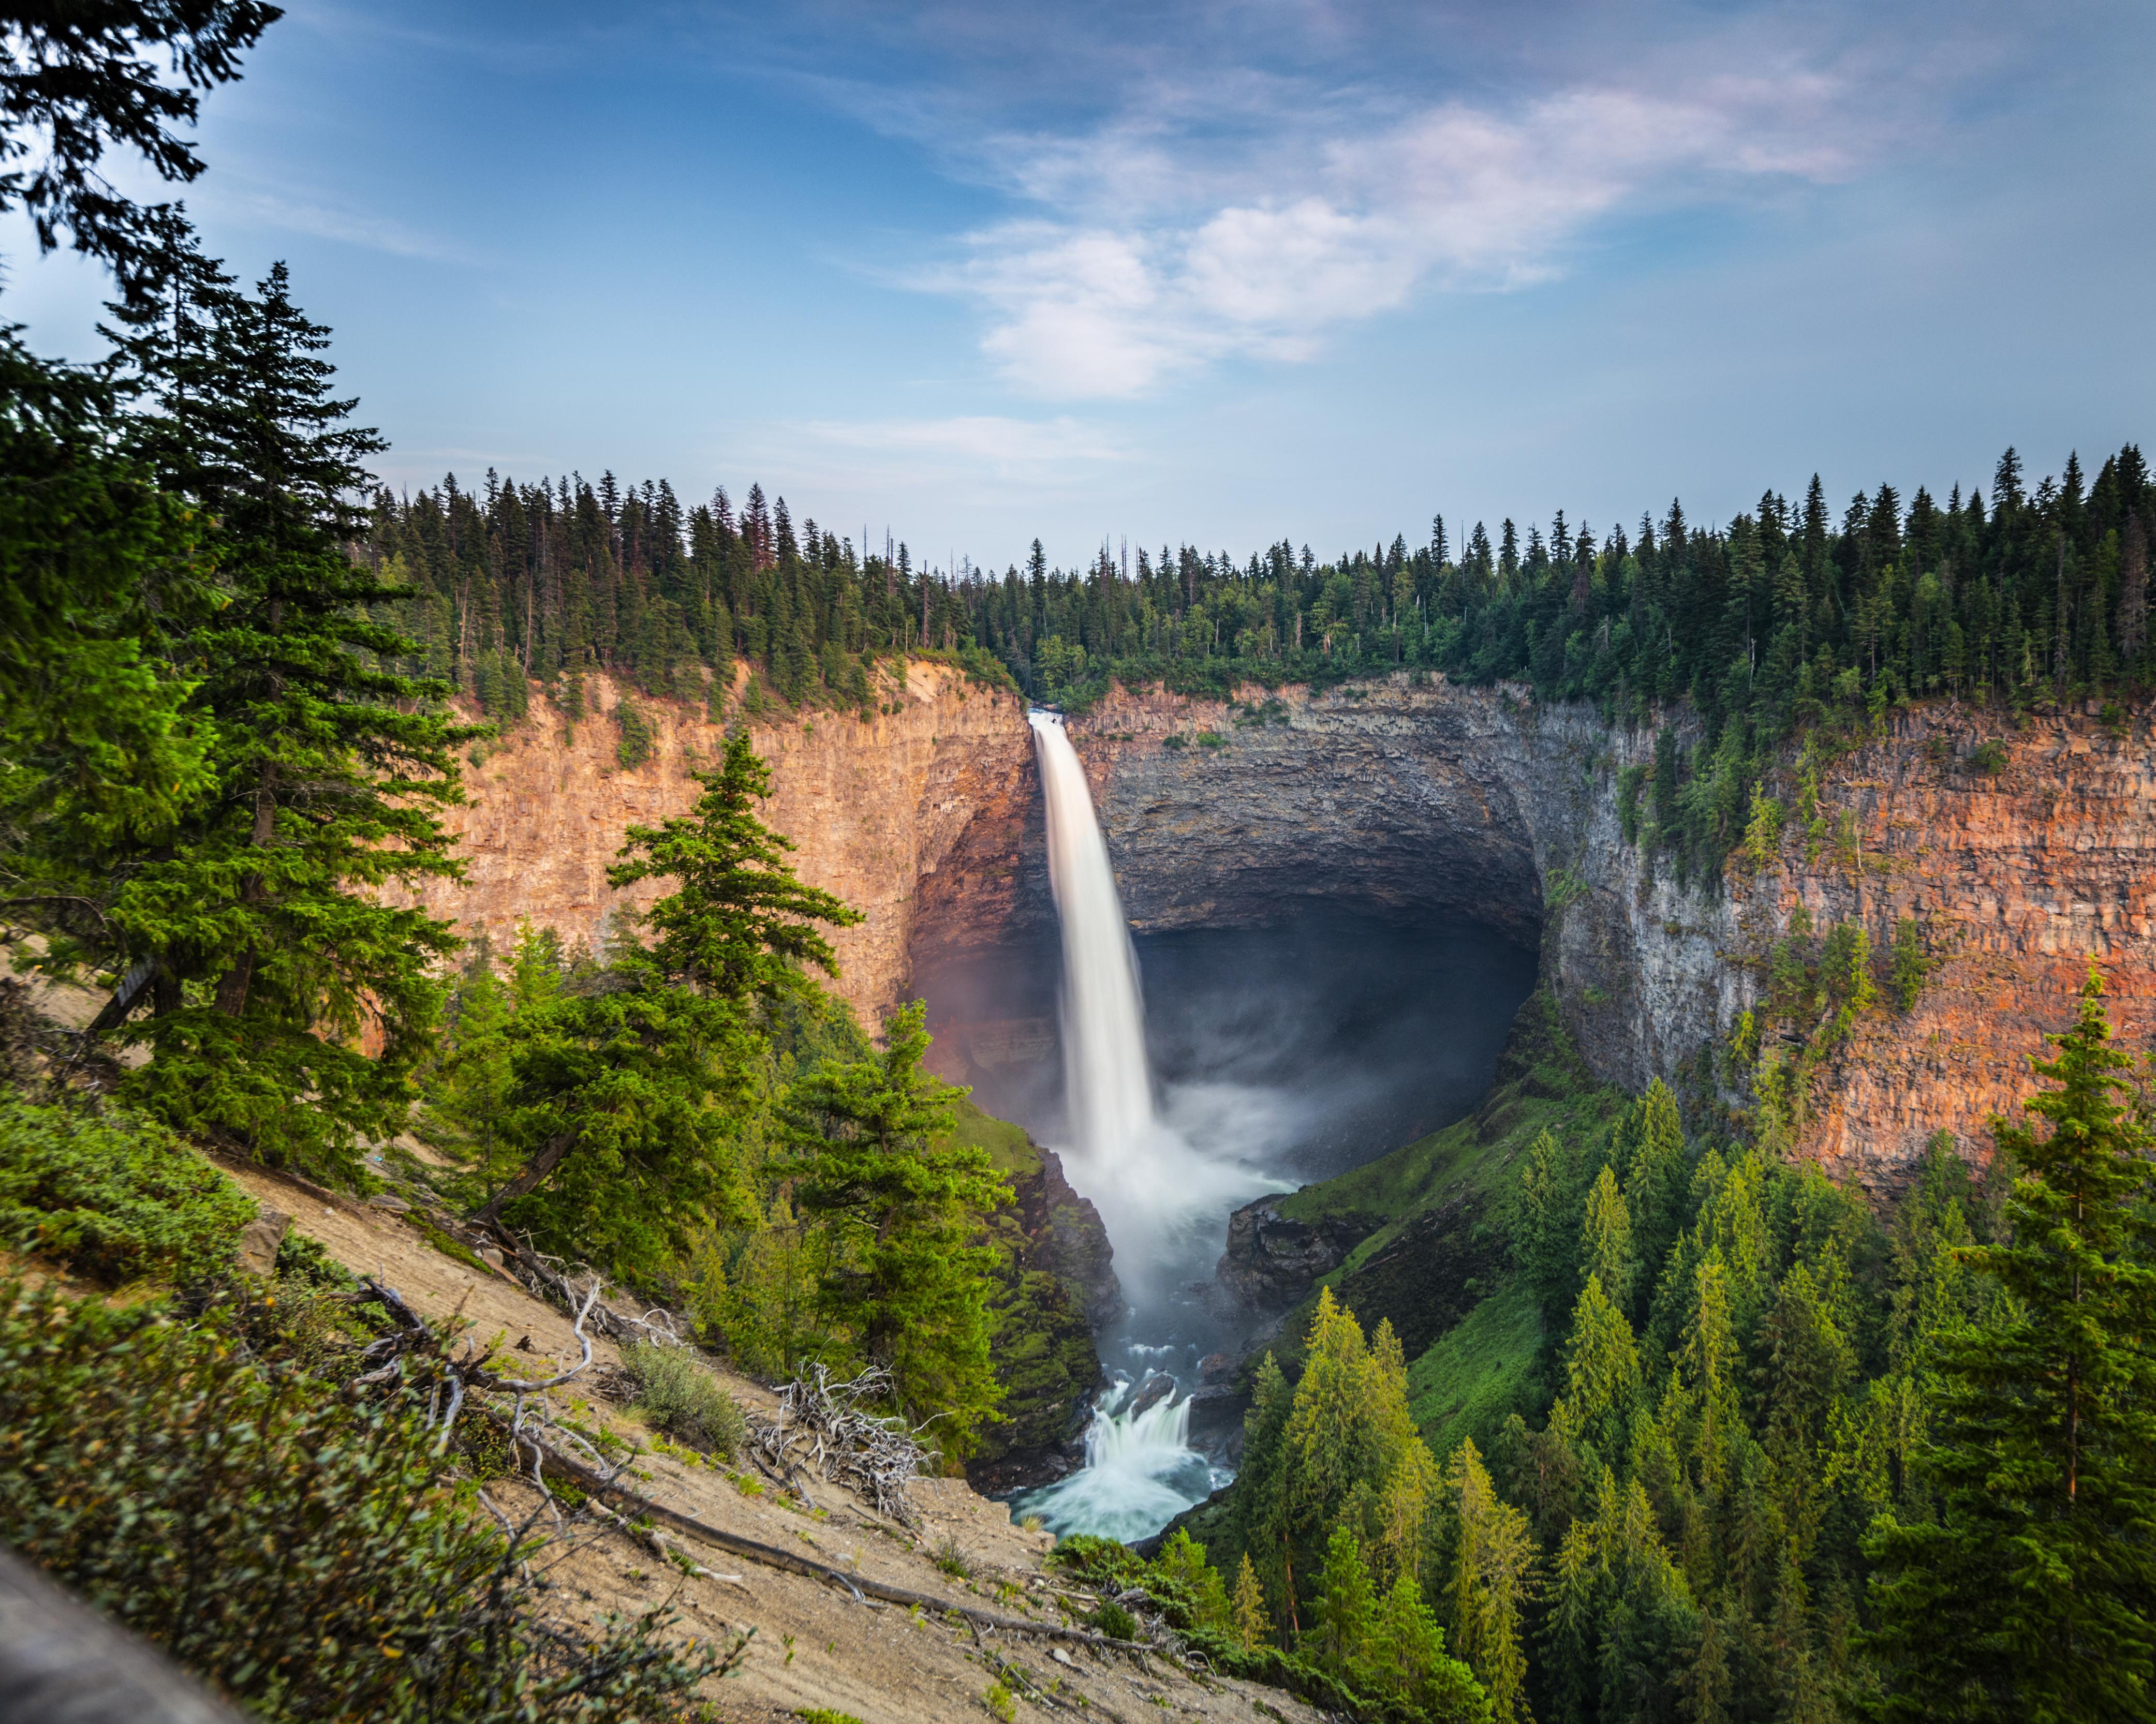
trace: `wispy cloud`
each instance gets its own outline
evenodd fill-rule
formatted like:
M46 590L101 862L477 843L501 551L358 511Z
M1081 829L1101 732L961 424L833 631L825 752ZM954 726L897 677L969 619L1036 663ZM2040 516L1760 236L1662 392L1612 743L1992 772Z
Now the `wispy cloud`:
M208 185L201 200L203 208L225 223L328 239L398 257L454 264L480 265L486 260L471 249L385 216L330 199L291 195L252 185L234 174L223 183Z
M1015 387L1049 398L1128 398L1185 370L1235 355L1293 362L1311 357L1340 326L1401 307L1419 291L1513 290L1558 275L1597 222L1664 198L1727 197L1764 179L1833 182L1854 174L1884 142L1883 128L1854 114L1856 92L1833 78L1712 80L1677 95L1581 85L1500 109L1452 100L1350 126L1331 116L1260 139L1224 162L1209 141L1179 166L1172 139L1107 127L1091 140L1013 141L1015 176L1029 196L1060 205L1061 215L1009 220L963 236L951 262L918 278L918 285L969 298L987 315L982 349Z
M970 301L983 316L980 351L1018 390L1046 399L1127 398L1228 357L1307 360L1342 328L1443 292L1517 290L1568 273L1618 222L1672 206L1743 200L1855 179L1954 130L1957 103L2013 82L2041 39L2065 28L2042 0L1911 0L1886 13L1862 0L1825 0L1800 9L1753 0L1700 8L1662 0L1221 0L1166 9L1116 0L1077 9L1040 0L941 0L899 13L847 0L811 0L795 15L817 64L795 43L773 58L821 100L932 153L952 176L1006 194L1010 213L947 239L940 260L904 278L906 285Z

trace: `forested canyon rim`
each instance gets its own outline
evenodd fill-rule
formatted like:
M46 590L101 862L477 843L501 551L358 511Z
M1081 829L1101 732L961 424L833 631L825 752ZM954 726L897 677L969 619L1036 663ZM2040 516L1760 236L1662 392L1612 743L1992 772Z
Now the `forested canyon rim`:
M1880 947L1903 917L1922 927L1933 965L1911 1013L1863 1025L1822 1073L1801 1145L1835 1171L1887 1183L1939 1128L1983 1153L1988 1120L2017 1101L2040 1031L2066 1022L2087 965L2102 969L2123 1035L2156 1024L2156 787L2145 711L2121 724L2075 709L2027 718L1941 703L1914 706L1825 771L1820 792L1832 841L1812 845L1793 822L1764 866L1732 856L1717 883L1688 882L1622 834L1617 773L1652 758L1654 732L1611 727L1583 703L1541 704L1517 685L1475 690L1396 675L1317 693L1284 690L1270 708L1117 688L1069 726L1090 777L1134 929L1260 925L1312 895L1408 916L1457 912L1543 942L1544 970L1596 1075L1635 1087L1696 1059L1759 998L1768 950L1800 905L1816 925L1861 916ZM845 973L836 986L870 1024L905 993L919 964L1051 928L1039 794L1024 701L937 662L911 661L896 713L803 712L749 725L777 779L767 818L796 842L801 876L857 906L865 921L834 936ZM521 917L593 940L618 903L603 875L627 825L680 812L694 792L686 768L715 758L723 732L695 706L651 700L658 750L635 769L615 764L615 726L598 716L571 727L542 699L471 774L471 807L455 812L470 884L429 887L427 906L503 940ZM1979 738L2005 743L2003 769L1973 770L1966 756Z

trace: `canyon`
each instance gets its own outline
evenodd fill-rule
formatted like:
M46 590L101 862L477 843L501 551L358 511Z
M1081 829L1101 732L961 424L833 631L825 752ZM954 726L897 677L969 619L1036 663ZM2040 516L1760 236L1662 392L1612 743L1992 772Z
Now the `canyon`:
M1542 974L1594 1075L1636 1089L1717 1051L1762 992L1768 953L1801 905L1815 926L1857 917L1882 950L1902 918L1921 927L1930 966L1914 1008L1868 1013L1815 1076L1798 1149L1867 1186L1892 1186L1934 1132L1947 1130L1972 1157L1988 1152L1987 1122L2025 1095L2042 1033L2064 1025L2090 966L2102 972L2122 1037L2138 1048L2156 1028L2156 773L2148 715L2045 711L2020 718L1942 704L1891 713L1882 732L1820 770L1817 822L1788 821L1771 854L1732 857L1715 880L1686 881L1622 831L1619 774L1653 760L1654 730L1614 728L1584 706L1541 704L1520 686L1471 689L1404 675L1326 690L1248 690L1240 703L1122 687L1071 720L1133 931L1264 926L1317 900L1417 925L1464 917L1539 951ZM916 659L877 714L737 715L775 775L766 821L795 841L798 872L861 910L864 921L833 936L844 972L835 986L867 1024L937 972L1038 956L1054 937L1040 795L1023 700L943 663ZM628 826L685 812L724 734L699 706L647 702L658 747L636 768L617 764L615 725L596 716L573 727L538 695L529 719L488 749L469 774L470 806L453 812L469 880L429 888L428 906L503 943L526 916L573 942L603 942L611 911L645 904L659 887L613 894L603 876ZM931 1018L946 1075L972 1082L1051 1057L1051 1005L1014 1016L936 1008ZM594 677L587 698L609 711L619 692Z

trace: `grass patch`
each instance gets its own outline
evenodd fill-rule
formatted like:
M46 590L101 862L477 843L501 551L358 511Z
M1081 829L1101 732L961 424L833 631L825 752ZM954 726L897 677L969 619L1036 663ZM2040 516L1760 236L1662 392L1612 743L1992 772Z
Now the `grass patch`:
M932 1559L936 1568L947 1576L963 1580L972 1578L973 1569L970 1560L952 1534L947 1533L934 1552Z
M1539 1404L1544 1388L1537 1371L1543 1329L1535 1299L1524 1287L1509 1282L1482 1301L1468 1316L1411 1362L1409 1373L1410 1408L1419 1429L1438 1456L1448 1455L1464 1438L1471 1438L1486 1451L1491 1439L1512 1411Z
M1038 1172L1042 1166L1040 1152L1022 1126L991 1116L969 1100L962 1098L953 1105L954 1125L946 1141L955 1146L980 1148L988 1153L995 1172L1012 1180Z
M493 1274L491 1266L461 1241L450 1235L423 1211L414 1208L406 1213L405 1219L437 1251L459 1263L487 1275Z

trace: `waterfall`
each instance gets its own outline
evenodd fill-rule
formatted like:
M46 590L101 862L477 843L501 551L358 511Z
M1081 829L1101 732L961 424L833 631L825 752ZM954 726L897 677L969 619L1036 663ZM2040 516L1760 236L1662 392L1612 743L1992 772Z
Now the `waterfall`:
M1189 1400L1167 1395L1146 1405L1126 1380L1103 1394L1085 1435L1085 1466L1060 1481L1020 1497L1012 1506L1019 1514L1038 1513L1058 1535L1081 1532L1128 1542L1149 1537L1211 1492L1217 1480L1205 1457L1188 1447Z
M1226 1153L1203 1152L1160 1117L1146 1046L1137 961L1086 780L1060 715L1037 710L1029 714L1045 795L1050 878L1060 926L1065 968L1061 1028L1070 1134L1065 1169L1072 1186L1099 1209L1136 1328L1163 1321L1163 1293L1209 1271L1229 1209L1275 1185ZM1057 1532L1086 1532L1127 1540L1150 1536L1219 1483L1204 1457L1188 1446L1189 1399L1178 1396L1170 1377L1152 1399L1127 1377L1101 1398L1086 1435L1086 1465L1077 1474L1018 1499L1020 1512L1040 1513ZM1134 1356L1171 1351L1132 1343Z
M1145 1045L1143 1011L1135 955L1083 769L1059 715L1035 709L1030 715L1045 796L1050 879L1060 925L1064 964L1061 1038L1071 1145L1066 1172L1075 1188L1096 1203L1116 1254L1116 1272L1133 1304L1142 1306L1179 1273L1209 1271L1207 1248L1218 1249L1216 1226L1232 1207L1276 1185L1228 1157L1202 1152L1160 1118Z

